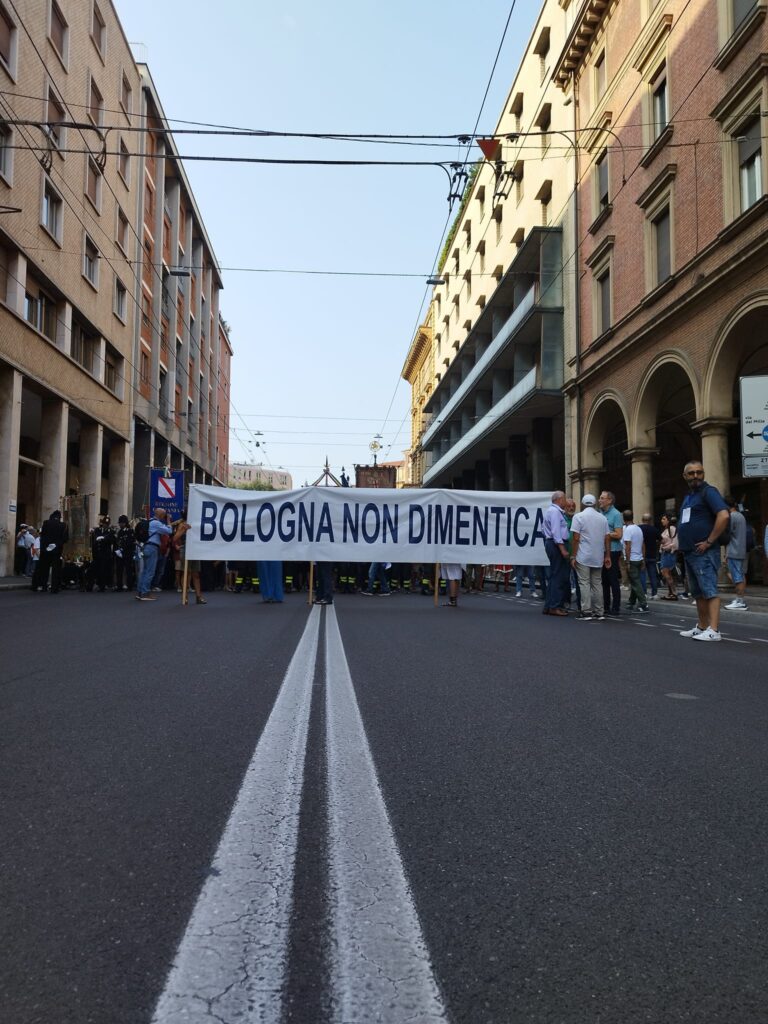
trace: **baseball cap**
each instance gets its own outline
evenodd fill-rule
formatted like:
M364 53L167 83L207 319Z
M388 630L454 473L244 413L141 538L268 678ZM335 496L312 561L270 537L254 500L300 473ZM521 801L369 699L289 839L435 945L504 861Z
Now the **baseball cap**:
M584 506L594 506L596 503L596 499L594 495L587 493L582 498L580 503Z

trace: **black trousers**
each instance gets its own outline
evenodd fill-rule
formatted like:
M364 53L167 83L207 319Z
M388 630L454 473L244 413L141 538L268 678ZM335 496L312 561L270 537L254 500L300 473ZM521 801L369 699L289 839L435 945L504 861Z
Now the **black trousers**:
M104 557L103 556L93 561L94 581L99 590L103 590L112 584L112 556Z
M617 551L611 551L611 565L609 569L602 568L602 581L604 605L605 611L615 614L619 614L621 599L620 574L619 562L621 553Z
M32 588L36 589L41 586L44 590L48 585L48 580L50 572L50 593L56 593L60 590L61 568L61 554L57 551L51 552L41 551L32 580Z
M114 573L115 585L117 589L121 589L124 584L130 590L134 589L136 581L135 572L134 551L124 552L123 557L115 557L114 564Z

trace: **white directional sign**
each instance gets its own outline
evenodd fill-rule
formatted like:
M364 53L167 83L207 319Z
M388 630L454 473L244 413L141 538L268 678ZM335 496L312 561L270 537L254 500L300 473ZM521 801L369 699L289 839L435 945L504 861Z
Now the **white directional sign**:
M740 377L741 419L742 456L759 456L768 455L768 376Z

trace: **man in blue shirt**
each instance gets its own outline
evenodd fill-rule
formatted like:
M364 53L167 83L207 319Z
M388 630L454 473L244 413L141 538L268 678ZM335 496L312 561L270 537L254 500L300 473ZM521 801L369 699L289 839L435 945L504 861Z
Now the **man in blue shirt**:
M623 519L622 515L614 506L615 496L612 492L605 490L600 493L598 503L601 511L608 523L611 541L610 548L610 567L602 569L602 580L605 614L617 618L620 614L621 593L620 580L620 561L622 549Z
M149 535L143 547L143 566L137 588L136 600L147 601L155 600L151 595L152 581L157 564L162 535L171 535L174 529L166 523L167 515L165 509L158 508L154 509L154 518L150 520L148 529Z
M545 540L545 548L550 564L550 573L549 584L546 591L543 614L561 617L568 615L564 606L569 595L570 585L570 558L567 545L569 540L569 529L565 514L566 496L563 491L556 491L552 494L551 505L544 515L542 529Z
M717 489L705 481L704 467L699 460L686 463L683 474L689 488L689 494L683 499L678 520L678 535L679 549L684 555L690 590L697 603L698 624L690 630L681 631L681 636L703 641L720 641L719 625L720 603L717 585L721 560L718 539L730 522L728 507Z

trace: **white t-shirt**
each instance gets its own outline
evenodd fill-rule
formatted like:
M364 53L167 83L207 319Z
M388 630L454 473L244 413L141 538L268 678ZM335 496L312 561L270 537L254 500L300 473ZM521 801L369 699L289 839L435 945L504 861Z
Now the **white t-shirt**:
M630 562L639 562L643 560L643 546L644 540L642 532L639 526L635 524L624 526L622 540L624 544L630 543Z
M573 517L571 528L572 532L579 535L579 542L576 557L577 562L591 568L599 568L603 566L605 555L605 536L611 531L607 519L593 507L587 507Z

